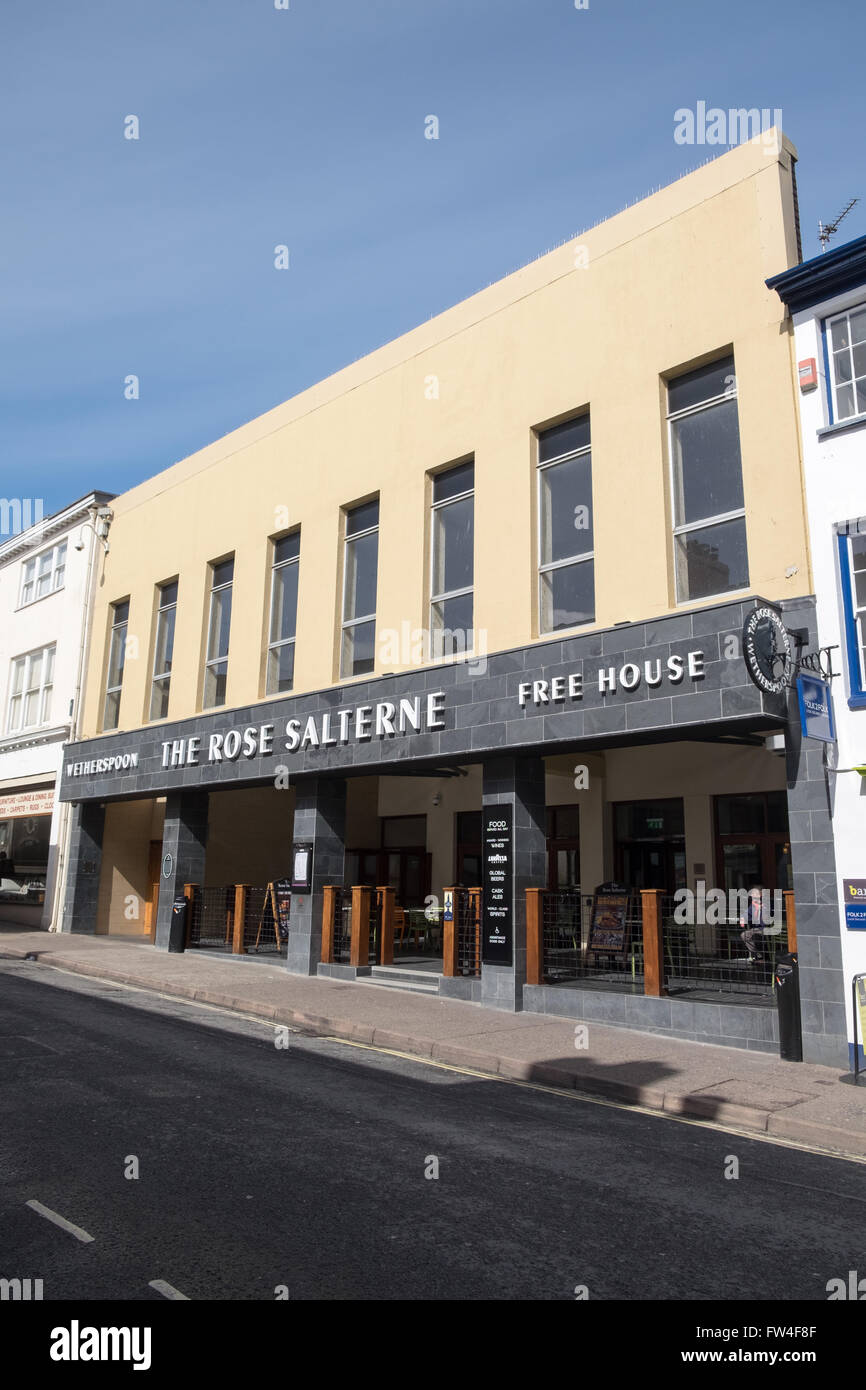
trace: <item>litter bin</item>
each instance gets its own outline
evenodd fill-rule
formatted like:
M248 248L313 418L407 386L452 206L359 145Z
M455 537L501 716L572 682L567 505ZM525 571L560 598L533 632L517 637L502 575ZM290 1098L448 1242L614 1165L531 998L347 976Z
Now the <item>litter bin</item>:
M180 953L185 950L189 904L187 897L183 895L178 895L173 902L171 913L168 949L170 953Z
M778 957L774 972L774 978L779 1025L780 1059L796 1062L802 1062L802 1043L798 957L795 951Z

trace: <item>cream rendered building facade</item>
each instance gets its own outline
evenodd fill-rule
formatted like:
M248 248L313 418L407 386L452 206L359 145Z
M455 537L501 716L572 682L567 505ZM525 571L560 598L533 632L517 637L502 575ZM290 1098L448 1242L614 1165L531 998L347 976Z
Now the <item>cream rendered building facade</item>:
M772 1018L744 1009L686 1014L669 1000L595 1002L525 985L524 888L562 870L587 888L616 876L667 873L666 887L721 882L720 799L740 795L761 800L764 826L815 793L816 771L787 737L788 758L766 750L765 737L789 729L785 699L764 694L746 677L738 636L756 595L785 607L808 635L814 612L789 341L780 304L763 282L799 257L793 146L780 136L736 148L114 500L112 551L97 601L82 742L67 751L62 796L76 803L78 873L69 884L67 929L145 933L167 945L171 899L182 882L257 884L286 874L293 839L314 846L312 891L292 911L288 968L317 970L323 888L362 871L363 853L421 851L427 870L399 864L421 901L476 871L478 825L460 819L506 802L514 812L514 948L507 963L485 965L471 995L497 1007L549 1008L770 1050L775 1044ZM834 999L839 982L800 935L803 987ZM813 1058L839 1055L840 1037L818 1011L806 1049ZM466 651L441 655L436 626L470 633ZM798 874L798 847L779 829L778 866ZM161 864L158 916L137 910ZM295 623L273 608L276 586ZM167 610L174 642L164 670ZM713 463L717 438L728 462Z

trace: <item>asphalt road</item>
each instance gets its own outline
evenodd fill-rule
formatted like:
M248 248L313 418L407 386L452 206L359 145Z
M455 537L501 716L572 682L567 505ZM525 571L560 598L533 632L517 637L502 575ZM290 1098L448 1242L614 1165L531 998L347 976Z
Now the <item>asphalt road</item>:
M292 1032L288 1048L276 1048L274 1027L25 963L0 959L0 1277L43 1278L45 1300L161 1300L150 1281L162 1281L190 1300L273 1300L282 1285L292 1300L405 1299L574 1300L576 1286L586 1286L590 1299L826 1300L826 1282L864 1265L864 1165L506 1082L496 1081ZM27 1205L34 1200L94 1237L86 1244ZM726 1179L730 1155L739 1162L739 1178Z

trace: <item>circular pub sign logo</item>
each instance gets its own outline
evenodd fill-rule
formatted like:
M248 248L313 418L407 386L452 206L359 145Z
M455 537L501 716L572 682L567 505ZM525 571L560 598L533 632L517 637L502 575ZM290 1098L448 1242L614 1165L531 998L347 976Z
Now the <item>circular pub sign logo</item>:
M743 629L743 653L748 674L755 685L767 694L779 694L790 685L795 664L792 640L777 609L766 605L756 607L747 617Z

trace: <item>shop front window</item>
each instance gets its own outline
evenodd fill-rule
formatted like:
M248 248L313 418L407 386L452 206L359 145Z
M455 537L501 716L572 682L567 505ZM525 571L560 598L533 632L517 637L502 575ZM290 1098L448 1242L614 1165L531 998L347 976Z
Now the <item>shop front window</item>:
M686 864L683 803L679 797L661 800L618 803L614 806L615 854L615 876L618 881L635 890L657 888L669 893L686 886Z
M718 886L727 891L759 887L770 891L791 889L793 884L786 795L784 791L717 796L715 803Z

